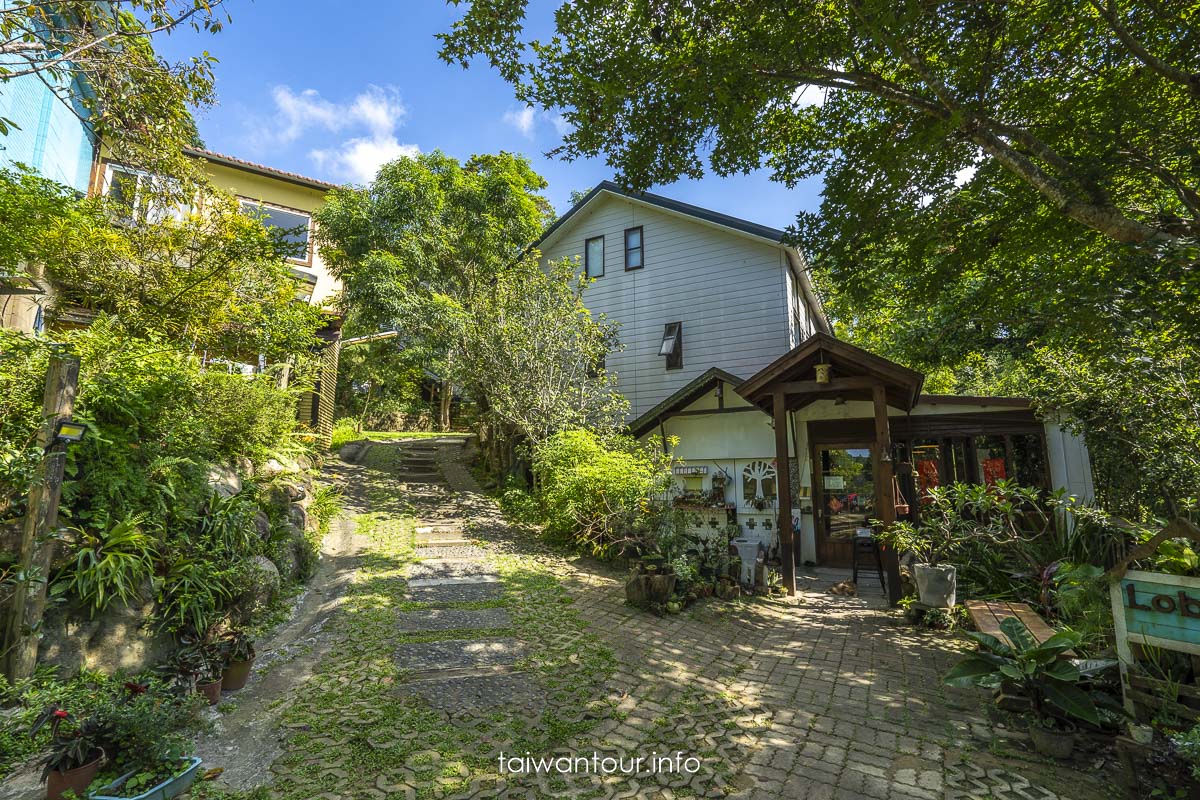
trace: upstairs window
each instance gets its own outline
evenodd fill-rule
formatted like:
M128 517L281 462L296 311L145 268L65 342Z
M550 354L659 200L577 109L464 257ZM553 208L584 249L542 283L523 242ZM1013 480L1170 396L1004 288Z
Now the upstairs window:
M586 239L584 259L586 276L590 278L596 278L604 275L604 237L600 236Z
M106 171L103 192L104 196L117 207L117 221L124 224L146 223L155 224L167 219L182 220L188 210L180 199L178 183L170 179L156 177L148 173L110 163Z
M682 322L672 322L666 324L662 341L660 345L659 355L665 357L667 370L681 369L683 365Z
M253 201L243 200L241 204L243 211L257 219L267 228L279 231L281 240L287 250L289 261L306 265L311 263L310 250L311 215L306 212L267 205Z
M631 270L640 269L644 266L643 251L643 228L639 226L625 230L624 234L625 240L625 270Z

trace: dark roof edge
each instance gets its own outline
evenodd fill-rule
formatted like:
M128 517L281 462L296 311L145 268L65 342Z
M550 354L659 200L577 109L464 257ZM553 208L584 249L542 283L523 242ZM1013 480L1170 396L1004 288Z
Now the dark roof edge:
M723 381L735 387L744 381L740 378L718 367L711 367L634 420L629 425L630 432L636 439L641 437L659 423L660 419L698 399L706 390L708 385L717 381Z
M339 185L317 179L251 162L231 156L195 148L185 148L184 153L189 156L202 159L234 169L272 178L303 187L327 192L338 187Z
M530 249L539 247L599 194L605 192L694 218L782 245L785 232L780 230L651 193L626 191L613 181L605 180L595 186L577 203L555 222L531 245Z

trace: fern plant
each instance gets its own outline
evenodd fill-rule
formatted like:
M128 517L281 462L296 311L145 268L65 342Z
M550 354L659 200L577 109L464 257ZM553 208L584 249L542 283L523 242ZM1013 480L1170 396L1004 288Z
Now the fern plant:
M153 575L157 554L155 539L142 530L142 516L132 516L119 521L106 531L91 531L80 528L73 529L77 539L75 559L60 575L54 586L55 594L72 594L88 607L92 616L104 610L115 599L127 605L138 598L143 584Z

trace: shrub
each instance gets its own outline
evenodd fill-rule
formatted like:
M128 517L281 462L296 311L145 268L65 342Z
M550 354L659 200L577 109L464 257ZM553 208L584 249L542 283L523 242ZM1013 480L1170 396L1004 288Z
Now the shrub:
M650 498L665 493L670 484L669 459L628 437L615 436L604 439L589 431L571 430L555 434L535 448L533 462L537 502L547 535L579 545L602 557L610 555L619 547L635 538L635 529L645 524L651 513Z

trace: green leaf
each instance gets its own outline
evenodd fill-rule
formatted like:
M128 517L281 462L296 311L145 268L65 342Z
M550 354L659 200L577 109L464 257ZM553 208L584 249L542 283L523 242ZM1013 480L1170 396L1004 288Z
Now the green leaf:
M1098 712L1090 696L1075 684L1063 682L1056 680L1047 680L1041 687L1043 694L1050 703L1071 717L1089 722L1096 725L1100 724Z

